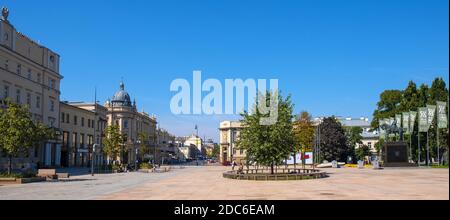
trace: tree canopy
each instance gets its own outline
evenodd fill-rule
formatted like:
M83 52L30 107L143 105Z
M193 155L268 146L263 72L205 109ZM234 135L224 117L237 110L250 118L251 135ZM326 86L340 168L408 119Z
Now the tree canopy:
M346 161L347 157L351 155L351 149L347 143L347 137L344 129L335 117L328 117L323 119L323 121L320 126L321 138L320 140L321 158L330 161L334 160L341 161Z
M261 165L270 166L272 174L274 171L274 165L280 164L284 160L294 151L294 141L292 133L293 105L289 96L285 99L275 91L274 93L267 91L265 95L259 94L256 102L253 107L251 114L247 112L241 114L243 118L241 122L243 126L237 145L240 148L246 150L247 161L255 162ZM261 119L268 116L268 114L264 114L259 110L258 105L260 103L267 103L274 104L270 101L278 99L278 117L275 124L265 125L261 124Z
M118 157L120 156L121 150L121 144L123 140L123 138L120 132L119 127L118 125L109 125L105 130L105 137L103 141L103 150L105 154L108 158L114 162L116 162Z
M0 147L4 153L8 156L9 160L8 170L8 174L11 174L12 168L12 158L21 155L26 155L31 148L37 147L46 140L55 138L56 136L55 130L41 123L34 123L28 108L12 102L7 102L7 108L3 109L0 109Z
M436 101L442 101L446 102L448 99L448 89L445 82L442 78L435 78L430 87L426 84L421 84L418 88L415 82L410 81L404 90L387 90L382 92L378 103L373 115L372 125L372 129L377 129L379 126L379 120L385 118L393 117L397 114L410 111L416 111L420 107L424 107L428 104L432 105L436 105ZM433 121L429 131L429 142L431 150L430 154L433 158L437 156L437 142L436 138L437 134L436 123L436 119ZM448 140L447 129L439 129L440 142L439 145L441 147L440 151L440 155L442 155L442 151L445 146L448 150ZM406 136L406 138L417 137L417 135L421 135L421 146L426 146L427 137L426 134L417 132L418 120L416 120L414 126L414 130L411 135ZM417 159L418 149L418 145L417 138L412 138L411 145L413 159ZM423 147L421 153L425 156L425 148Z

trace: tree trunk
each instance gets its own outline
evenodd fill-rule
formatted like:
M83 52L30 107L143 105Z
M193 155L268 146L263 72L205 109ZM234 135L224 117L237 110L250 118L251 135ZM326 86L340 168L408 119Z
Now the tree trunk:
M302 151L302 165L304 170L305 168L305 163L306 165L305 157L305 153L306 152Z
M296 168L296 153L294 153L294 171Z
M274 174L274 163L272 161L271 166L271 174Z
M8 156L8 172L7 170L9 176L10 174L11 176L12 170L12 156L10 153Z

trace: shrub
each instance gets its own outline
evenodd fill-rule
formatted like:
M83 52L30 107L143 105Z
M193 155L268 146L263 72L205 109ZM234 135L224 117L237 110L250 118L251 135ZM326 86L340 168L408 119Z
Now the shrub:
M139 165L140 169L152 169L153 167L151 164L147 163L142 163Z
M36 174L34 172L30 171L24 171L26 172L18 173L13 173L9 174L6 172L0 172L0 178L29 178L36 177Z

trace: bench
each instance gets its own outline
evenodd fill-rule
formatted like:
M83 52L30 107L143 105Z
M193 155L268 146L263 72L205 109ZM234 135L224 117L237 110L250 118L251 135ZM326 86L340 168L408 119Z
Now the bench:
M58 177L58 179L66 179L70 178L70 174L68 173L56 173L56 174Z
M51 180L54 180L58 179L58 175L56 174L56 170L54 169L39 169L38 172L37 176L40 177L44 177Z

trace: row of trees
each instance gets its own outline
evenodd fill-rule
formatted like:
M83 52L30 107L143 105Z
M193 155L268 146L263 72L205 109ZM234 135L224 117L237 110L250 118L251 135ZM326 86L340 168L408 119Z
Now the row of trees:
M125 148L126 136L121 133L118 125L111 125L106 127L103 141L103 152L105 156L109 159L112 164L117 164L122 161L117 160L124 155L126 149ZM150 149L148 145L149 137L146 133L139 133L138 136L139 146L138 153L141 158L143 158L145 154L150 154Z
M56 131L53 129L41 123L36 123L32 120L31 115L27 106L22 106L18 104L10 102L6 99L5 108L0 108L0 150L8 159L8 167L7 171L10 176L13 168L12 159L15 157L28 155L31 150L40 146L46 141L49 140L56 139Z
M437 101L448 102L448 90L445 81L441 78L435 78L432 83L431 87L425 84L421 84L418 88L416 83L412 81L409 82L407 87L403 90L387 90L382 92L376 109L373 114L372 127L374 129L378 129L380 119L388 118L407 111L417 111L419 107L425 106L428 104L435 105ZM409 135L405 136L407 143L411 141L412 159L417 161L419 152L418 151L418 136L420 134L421 146L426 146L427 137L427 133L418 133L418 120L415 121L413 132ZM437 157L437 153L438 145L436 135L437 137L437 119L432 121L431 128L428 133L428 137L430 149L430 157ZM448 152L448 129L440 129L439 138L439 146L441 146L439 154L442 156L444 152ZM421 154L425 155L426 151L426 147L421 147ZM382 143L381 141L376 147L380 147Z
M27 106L23 106L19 104L14 103L7 100L4 108L0 108L0 150L8 159L8 166L7 173L11 174L13 167L12 159L15 157L24 156L26 157L32 149L37 148L47 141L57 139L57 135L56 130L45 125L39 122L34 122L32 119L31 114ZM115 165L119 157L123 156L125 137L120 132L118 125L111 125L106 128L103 143L103 152ZM140 144L139 153L142 156L149 153L148 141L149 139L148 135L140 132L139 137Z
M296 116L293 115L293 105L291 101L291 97L283 98L280 94L268 92L264 95L258 95L259 98L253 107L250 113L245 111L242 115L243 128L236 146L246 151L247 163L256 163L263 166L269 166L273 174L275 166L284 164L286 159L292 155L300 152L303 156L305 152L317 150L320 147L319 160L333 160L344 161L350 156L355 156L355 145L361 143L361 138L362 128L356 128L349 134L335 117L324 118L319 127L319 131L321 135L320 142L316 142L317 127L313 122L310 114L305 111ZM275 124L269 125L264 125L260 123L262 118L269 117L269 113L262 113L258 107L259 103L269 103L275 96L278 100L278 118ZM367 154L364 150L360 155Z

